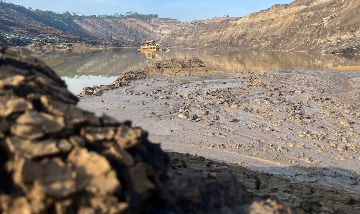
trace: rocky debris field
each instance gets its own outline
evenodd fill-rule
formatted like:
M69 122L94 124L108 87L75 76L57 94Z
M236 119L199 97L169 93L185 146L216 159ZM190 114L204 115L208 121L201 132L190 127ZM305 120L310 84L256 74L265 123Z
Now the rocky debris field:
M308 206L308 198L290 185L285 189L289 195L279 196L291 206L312 213L336 213L344 209L348 213L359 212L358 198L360 193L360 180L358 162L360 158L358 150L360 136L359 85L360 72L310 71L276 71L267 73L247 72L214 72L203 65L198 73L187 68L181 69L181 75L163 75L161 71L152 73L123 85L113 86L101 96L83 96L77 106L99 114L105 113L121 120L131 119L135 125L141 126L150 133L149 139L155 142L161 142L161 147L167 151L186 153L219 161L241 165L252 170L279 176L291 183L301 183L308 190L312 205ZM275 181L268 182L272 189L258 187L261 192L275 196L281 188ZM335 204L329 196L337 194L349 196L348 200ZM330 194L326 193L314 200L314 192L323 192L324 188L334 192ZM301 195L294 198L289 196L295 194ZM172 68L179 73L179 68ZM163 64L170 63L166 60Z
M195 170L182 170L187 167L176 157L169 162L169 156L161 150L159 145L151 143L148 139L148 134L140 128L133 128L130 122L120 122L106 115L99 117L76 106L78 99L68 91L63 81L48 67L34 58L26 56L16 49L0 47L0 199L0 214L75 213L85 214L98 213L241 213L305 213L303 209L283 205L275 198L261 197L249 191L232 172L214 171L208 176Z

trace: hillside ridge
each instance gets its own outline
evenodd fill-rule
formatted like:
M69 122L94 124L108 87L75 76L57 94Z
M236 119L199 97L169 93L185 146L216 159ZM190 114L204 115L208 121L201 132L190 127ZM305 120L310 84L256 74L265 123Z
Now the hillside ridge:
M169 47L214 48L234 47L251 50L296 51L307 51L341 53L357 53L360 46L360 17L355 15L360 11L360 2L356 0L296 0L289 4L277 4L267 9L239 18L219 18L182 22L175 20L164 20L156 18L145 21L137 19L87 19L73 20L69 23L44 21L40 16L31 14L30 10L19 9L15 10L13 5L12 11L4 8L7 4L1 3L0 12L0 32L9 32L27 35L39 34L49 37L58 38L52 40L61 42L72 41L80 42L87 41L97 41L101 44L106 40L110 45L123 46L137 46L149 39L158 40L166 34L163 44ZM5 39L0 38L0 42Z

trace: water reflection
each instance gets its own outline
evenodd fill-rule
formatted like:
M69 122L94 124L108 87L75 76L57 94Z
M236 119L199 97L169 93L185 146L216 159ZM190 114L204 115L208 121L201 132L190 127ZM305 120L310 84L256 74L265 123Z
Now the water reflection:
M119 48L114 49L94 51L88 50L60 52L44 52L32 53L43 60L61 76L66 80L71 90L75 93L79 93L80 85L91 86L94 84L106 84L125 72L138 69L145 66L151 62L168 59L180 59L196 57L201 59L207 65L223 70L251 70L264 72L274 70L352 70L350 69L358 70L360 65L360 56L348 56L326 55L306 53L270 52L248 51L243 51L235 49L214 49L210 50L196 49L172 49L171 52L161 53L142 53L135 48ZM92 76L87 79L81 76Z
M80 75L112 75L117 76L129 70L136 69L151 62L143 58L142 54L135 49L112 49L108 50L93 51L81 52L58 52L48 53L39 57L44 61L51 67L61 76L73 77Z
M116 76L108 76L100 75L96 76L90 75L77 75L73 77L67 77L65 76L61 78L66 82L66 83L70 91L75 94L79 94L82 90L85 86L86 87L97 85L106 85L111 83L118 77Z
M170 52L170 49L164 49L166 50L160 49L155 50L141 49L140 52L144 54L147 59L154 59L159 56L166 53Z
M353 56L348 58L334 55L325 55L309 53L274 52L246 51L241 51L234 49L227 49L223 50L188 50L174 51L165 58L180 58L196 56L205 62L205 64L209 65L222 70L247 70L265 72L275 70L339 70L339 67L360 65L360 56Z

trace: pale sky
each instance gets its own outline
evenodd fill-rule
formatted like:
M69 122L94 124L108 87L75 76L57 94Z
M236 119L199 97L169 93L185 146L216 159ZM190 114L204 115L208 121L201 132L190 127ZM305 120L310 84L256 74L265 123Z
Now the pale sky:
M56 12L64 12L66 11L78 13L81 15L94 15L107 14L111 15L116 13L123 14L129 11L137 12L147 14L159 14L159 17L164 18L175 18L182 21L190 20L205 19L227 15L239 17L244 16L257 11L266 9L275 4L286 4L291 2L294 0L155 0L136 0L132 1L118 0L5 0L5 1L35 9L50 10Z

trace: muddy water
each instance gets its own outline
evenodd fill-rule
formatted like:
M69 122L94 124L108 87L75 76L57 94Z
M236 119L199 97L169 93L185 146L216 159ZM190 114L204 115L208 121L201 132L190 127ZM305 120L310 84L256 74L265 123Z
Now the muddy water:
M78 51L76 50L64 52L38 52L32 54L43 60L59 74L67 83L70 90L77 95L83 87L111 83L118 76L125 72L141 68L152 62L167 59L181 59L194 57L198 57L209 66L222 70L257 71L263 72L277 70L360 70L360 56L348 56L326 55L306 53L270 52L248 51L242 51L237 49L213 50L183 49L174 49L162 54L141 53L136 48L121 48L115 49L96 51Z

